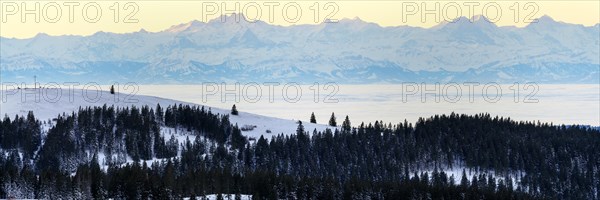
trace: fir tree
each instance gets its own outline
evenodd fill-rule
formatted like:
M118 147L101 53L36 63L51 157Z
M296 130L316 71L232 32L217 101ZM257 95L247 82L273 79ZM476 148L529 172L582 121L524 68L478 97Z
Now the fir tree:
M332 114L329 121L329 125L332 126L337 126L336 118L334 113L332 113Z
M157 103L156 109L156 113L155 111L156 118L159 122L163 122L164 118L163 120L164 113L162 108L159 103L158 105Z
M462 174L460 185L463 189L465 189L469 187L469 181L466 174L465 169L463 169Z
M345 133L350 133L351 129L352 129L350 121L348 116L347 115L342 125L342 131Z
M316 118L314 114L314 112L312 112L311 115L310 119L310 123L315 123L316 125L317 121L316 123Z
M302 121L298 121L298 126L296 131L297 135L301 135L304 134L304 127L302 123Z
M233 115L238 115L238 111L235 104L232 106L231 113Z

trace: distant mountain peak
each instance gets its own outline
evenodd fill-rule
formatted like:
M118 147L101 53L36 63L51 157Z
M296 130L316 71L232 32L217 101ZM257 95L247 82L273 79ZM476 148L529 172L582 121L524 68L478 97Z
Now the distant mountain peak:
M247 23L251 21L247 18L245 16L243 13L231 13L233 14L226 15L222 15L209 21L208 23L210 24L221 23Z
M450 28L458 28L460 29L469 27L488 28L497 27L495 23L491 22L488 18L482 15L475 15L474 17L468 18L464 16L458 17L451 21L443 21L439 24L433 27L433 29Z
M49 37L51 36L46 33L42 32L39 33L34 36L34 38L43 37Z
M535 19L525 27L531 28L532 27L548 28L553 29L557 26L560 25L565 24L567 23L560 22L555 20L549 16L548 15L544 15L540 17L536 19Z
M540 17L536 20L539 23L555 23L558 22L551 17L547 15L544 15Z
M194 20L187 23L180 24L178 25L174 25L169 28L165 30L165 32L176 33L183 32L189 30L193 27L198 27L205 23L195 20Z
M474 15L471 19L471 21L475 23L478 22L486 22L491 23L491 22L488 18L483 15Z
M234 13L232 14L226 15L222 15L213 19L208 21L207 24L208 25L212 27L228 26L233 27L245 27L260 26L271 25L259 19L250 18L246 17L243 13Z
M252 24L266 24L265 22L258 20L254 21L250 19L246 18L246 16L242 13L234 13L227 15L222 15L218 17L212 19L205 23L197 20L190 21L190 22L172 26L164 31L167 32L173 33L188 32L194 32L208 25L213 27L223 25L239 25L246 26Z
M251 30L247 29L239 36L240 41L241 40L248 41L258 40L258 38Z
M338 22L349 23L369 23L365 21L358 17L353 17L355 18L344 18L338 21Z
M241 33L234 37L230 39L229 43L232 45L240 45L258 48L266 46L268 46L271 42L267 40L263 40L259 38L256 34L249 29L245 29L244 32Z
M483 25L491 25L495 26L495 23L490 20L490 19L483 15L474 15L469 19L465 17L463 17L460 19L464 21L462 22L466 22L474 24Z
M331 21L324 23L329 27L333 27L342 26L347 29L351 29L355 31L362 30L367 28L380 27L378 24L370 22L365 21L358 17L355 17L351 19L349 18L344 18L340 20L336 21L338 22Z
M365 24L372 25L378 25L375 23L365 21L358 17L355 17L351 19L349 18L344 18L335 22L329 22L332 23L338 23L350 25L367 25Z

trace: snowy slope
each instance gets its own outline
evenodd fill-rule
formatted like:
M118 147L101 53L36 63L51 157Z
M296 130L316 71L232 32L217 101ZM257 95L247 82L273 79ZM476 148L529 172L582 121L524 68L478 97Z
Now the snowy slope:
M37 89L44 92L37 93L32 89L22 89L18 90L1 90L3 99L0 108L0 112L2 116L7 115L12 118L16 115L27 115L28 111L34 111L34 115L41 120L47 120L55 117L63 113L69 114L77 110L81 107L111 105L116 107L141 106L147 105L153 108L159 103L164 109L169 105L177 104L198 105L196 104L151 96L137 95L131 95L120 93L113 95L106 91L75 89L71 92L67 89L55 90L57 89ZM263 116L255 114L243 112L243 108L238 108L240 111L238 116L230 115L230 120L232 124L236 124L240 127L245 125L256 126L252 131L242 131L245 136L258 138L263 134L266 139L270 139L272 135L282 134L290 134L295 133L298 125L296 121ZM323 131L328 128L333 129L335 128L325 125L307 123L303 123L305 130L312 132L315 128L319 131ZM210 109L214 113L225 115L230 113L230 109L212 108L205 105L205 109ZM40 94L39 101L36 102L35 94ZM268 129L272 133L266 133Z

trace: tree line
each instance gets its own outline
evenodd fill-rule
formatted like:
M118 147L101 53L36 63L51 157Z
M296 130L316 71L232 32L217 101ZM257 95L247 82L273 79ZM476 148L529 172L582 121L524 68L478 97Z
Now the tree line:
M509 118L492 117L488 114L467 115L451 114L422 118L413 124L406 121L394 124L377 121L352 127L348 116L341 127L324 131L306 130L300 121L295 133L274 133L270 138L262 136L254 141L249 141L237 125L230 123L228 115L215 114L203 107L179 104L166 106L117 108L108 106L80 108L77 112L61 115L50 121L40 123L31 111L26 117L17 116L12 119L5 115L0 128L0 146L4 153L0 154L0 198L125 198L176 198L202 196L208 194L252 194L255 199L410 199L418 198L447 199L597 199L600 188L600 131L581 126L557 126L550 124L514 121ZM173 134L166 138L170 130L188 137L183 141L177 140ZM448 169L462 169L462 175L448 175Z

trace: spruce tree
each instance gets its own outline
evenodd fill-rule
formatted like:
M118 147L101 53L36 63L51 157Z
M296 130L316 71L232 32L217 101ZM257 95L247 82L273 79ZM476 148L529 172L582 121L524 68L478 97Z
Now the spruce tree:
M160 104L157 104L156 109L155 116L156 114L156 120L157 118L159 122L163 122L163 118L164 114L162 107L161 108Z
M349 133L351 130L351 124L348 116L347 115L342 125L342 131L346 133Z
M115 94L114 85L111 85L110 89L110 93L113 94Z
M232 106L231 114L234 115L238 115L238 111L235 104Z
M468 188L469 186L469 181L466 174L465 169L463 169L462 174L460 186L464 189Z
M304 125L303 127L302 121L298 121L297 134L298 135L304 134L305 130L304 129Z
M310 123L316 123L314 124L318 123L316 121L316 119L313 111L311 114L310 121Z
M332 114L329 121L329 125L332 126L337 126L336 118L333 112Z

